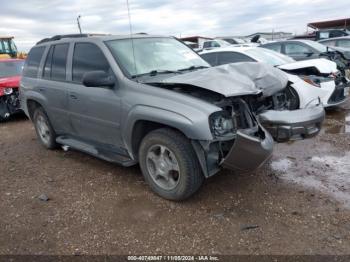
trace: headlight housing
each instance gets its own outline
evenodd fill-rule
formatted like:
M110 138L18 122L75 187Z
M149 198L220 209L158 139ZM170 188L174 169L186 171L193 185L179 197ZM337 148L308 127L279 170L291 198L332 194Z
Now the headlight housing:
M310 75L308 76L300 76L301 79L307 83L316 87L321 87L321 83L325 82L334 81L334 78L332 77L323 77Z
M11 95L13 93L13 89L11 88L4 88L3 92L4 92L5 95Z
M227 111L219 111L212 114L209 119L211 131L214 136L217 137L231 136L235 134L237 129L236 127L236 123L235 118L230 115Z

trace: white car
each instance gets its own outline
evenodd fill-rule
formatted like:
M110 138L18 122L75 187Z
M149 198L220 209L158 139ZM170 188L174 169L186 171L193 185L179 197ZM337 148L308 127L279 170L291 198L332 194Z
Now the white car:
M231 45L230 43L224 40L220 39L216 39L212 40L208 40L203 42L203 50L209 50L218 48L222 47L226 47Z
M257 47L231 47L219 48L212 50L204 51L200 53L201 57L213 66L231 63L242 62L261 62L270 64L277 67L286 73L291 84L290 95L294 96L298 96L298 105L293 106L297 108L305 108L309 106L318 104L320 99L324 107L332 107L337 106L345 102L349 94L349 80L337 70L336 63L323 58L300 61L297 62L292 58L268 49Z

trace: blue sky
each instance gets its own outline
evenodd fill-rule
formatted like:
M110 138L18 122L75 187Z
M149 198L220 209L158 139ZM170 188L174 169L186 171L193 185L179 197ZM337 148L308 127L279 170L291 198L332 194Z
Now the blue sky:
M307 23L320 20L343 18L350 15L350 6L348 0L335 0L331 2L327 0L263 0L257 1L233 0L129 0L133 32L146 32L152 34L159 34L179 36L200 35L208 36L239 35L246 35L259 31L285 31L299 34L305 32ZM83 32L98 33L124 34L129 32L126 0L21 0L0 0L0 35L13 35L20 50L26 51L40 39L58 34L78 33L76 18L80 13Z

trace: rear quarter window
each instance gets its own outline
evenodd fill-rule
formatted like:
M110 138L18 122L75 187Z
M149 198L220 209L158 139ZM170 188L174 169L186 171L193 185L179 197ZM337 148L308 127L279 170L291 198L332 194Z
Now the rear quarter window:
M44 46L40 47L36 47L32 48L28 55L23 71L23 76L27 77L36 78L37 76L39 67L45 48Z

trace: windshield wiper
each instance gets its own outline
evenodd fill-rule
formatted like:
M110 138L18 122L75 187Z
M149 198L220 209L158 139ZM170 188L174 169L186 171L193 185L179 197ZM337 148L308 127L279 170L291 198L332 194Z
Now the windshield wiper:
M155 76L159 74L166 74L175 73L179 73L178 71L170 70L153 70L147 73L145 73L134 75L132 75L132 78L134 78L146 75L153 76Z
M180 72L185 71L187 71L199 69L209 68L209 66L190 66L190 67L177 70Z

